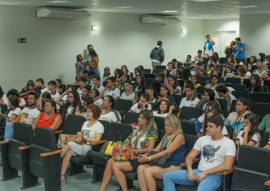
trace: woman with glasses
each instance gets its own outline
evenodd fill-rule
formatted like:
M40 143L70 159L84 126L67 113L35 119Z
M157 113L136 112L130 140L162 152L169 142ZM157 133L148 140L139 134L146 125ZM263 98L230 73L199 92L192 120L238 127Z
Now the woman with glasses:
M81 104L81 100L79 95L77 91L72 90L68 89L70 90L65 91L62 95L55 99L55 102L62 107L62 113L65 114L75 114L75 112L81 112L82 108ZM62 99L66 94L67 95L67 99L64 103L62 100Z

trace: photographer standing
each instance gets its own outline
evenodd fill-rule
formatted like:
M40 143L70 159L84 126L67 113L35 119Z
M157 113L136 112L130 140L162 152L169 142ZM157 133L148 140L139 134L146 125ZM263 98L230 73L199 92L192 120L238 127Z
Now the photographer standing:
M204 51L203 55L205 55L212 56L214 51L213 49L213 45L215 45L215 41L213 40L209 34L207 35L206 36L206 40L204 44Z
M235 43L236 43L234 47L234 52L235 58L237 58L241 60L242 61L244 61L245 57L245 46L242 42L241 44L241 38L239 37L235 39Z

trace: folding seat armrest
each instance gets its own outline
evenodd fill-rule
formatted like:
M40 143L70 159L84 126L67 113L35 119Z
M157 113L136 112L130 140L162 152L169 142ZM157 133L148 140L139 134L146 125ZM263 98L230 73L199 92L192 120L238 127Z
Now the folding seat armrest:
M55 134L59 134L63 133L63 130L59 130L55 131Z
M221 176L222 174L224 176L232 173L234 168L230 169L232 170L229 170L221 172Z
M186 164L187 163L184 162L180 163L180 166L183 168L187 167L186 166ZM193 160L193 164L197 163L199 160L200 159L196 158Z
M106 140L101 140L99 141L92 141L91 144L93 146L102 144L106 142Z
M8 144L10 142L8 141L0 141L0 145Z
M29 150L30 148L30 146L22 146L17 148L21 151Z
M49 157L55 155L61 154L61 150L55 150L57 151L53 151L40 154L41 155L39 156L44 158L45 157Z

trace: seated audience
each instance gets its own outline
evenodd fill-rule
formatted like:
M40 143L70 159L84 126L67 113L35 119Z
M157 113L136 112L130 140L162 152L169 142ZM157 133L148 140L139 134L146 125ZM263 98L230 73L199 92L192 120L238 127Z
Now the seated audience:
M224 125L224 121L221 117L217 115L212 117L207 120L207 132L209 136L204 136L199 138L196 142L192 150L187 156L185 161L187 170L178 170L169 172L165 174L163 180L165 191L175 191L175 184L179 184L183 185L192 186L198 185L197 191L214 191L221 186L222 180L222 176L219 174L224 171L231 170L233 165L236 153L236 150L234 142L228 138L223 136L221 132ZM198 169L192 169L193 161L200 154L201 154Z
M210 83L206 84L205 88L210 88L215 90L217 85L218 85L218 76L212 75L210 78Z
M135 105L133 104L137 103L138 97L137 98L137 93L133 91L133 87L131 83L131 81L125 81L124 85L125 89L125 91L121 94L120 99L130 100L132 101L132 105Z
M202 123L202 127L197 134L197 132L196 132L198 137L199 137L203 136L208 135L207 130L207 119L208 119L213 116L217 116L217 115L221 116L224 121L224 118L222 114L223 113L219 113L221 112L215 109L211 109L207 111L204 115L204 121ZM228 132L226 126L223 126L222 131L221 130L222 135L229 138Z
M37 108L36 105L37 100L38 96L33 92L28 92L27 103L28 106L23 109L20 114L20 109L18 108L14 110L11 118L13 118L13 120L9 122L6 123L5 130L4 139L7 140L12 139L14 135L14 122L23 122L32 125L34 120L39 116L40 112ZM18 102L15 99L11 101ZM9 119L7 120L12 120L10 119Z
M59 97L60 97L60 95L57 91L56 84L56 82L52 80L48 82L48 89L52 99L55 100ZM59 114L60 109L60 105L57 105L57 110Z
M258 129L261 131L267 131L265 132L270 133L270 114L266 114L263 118L259 125Z
M153 115L159 117L167 117L167 116L172 114L173 113L175 109L174 105L170 105L169 101L165 100L162 100L159 105L157 111L153 111Z
M101 78L102 83L103 82L106 82L108 80L106 79L113 76L110 74L110 68L109 67L105 67L104 70L104 72Z
M100 96L100 92L96 89L92 89L90 93L90 96L94 102L94 105L98 105L100 108L102 105L103 101L101 97Z
M111 96L108 95L103 98L103 102L101 108L102 109L101 114L99 118L99 120L102 120L107 121L111 123L112 122L116 122L121 123L121 117L118 111L114 110L113 110L115 102L115 101L112 96Z
M149 97L145 94L141 94L139 99L138 103L134 104L129 110L129 112L131 112L140 113L142 109L143 110L148 109L148 110L152 110L152 106L149 102Z
M198 78L196 76L192 76L191 79L194 85L195 89L197 89L202 85L198 82Z
M82 88L86 86L87 84L86 85L87 79L82 76L78 79L79 87L77 90L78 93L81 97L82 92Z
M89 96L88 96L83 99L81 103L83 104L81 105L82 107L81 111L77 110L75 111L75 115L77 115L81 116L86 117L87 113L87 107L92 104L93 104L93 101L91 97Z
M168 89L171 95L180 95L181 93L181 88L178 84L177 78L173 76L171 76L167 78L166 76L164 79L164 84Z
M119 162L115 161L111 158L107 162L101 186L99 190L101 191L105 191L112 178L113 175L115 175L117 180L120 185L122 190L128 190L126 182L126 178L124 172L136 171L138 167L141 163L138 160L140 156L145 154L153 150L155 146L155 142L157 141L157 129L152 112L148 110L141 110L138 120L138 128L134 129L130 136L124 141L130 143L134 154L135 154L135 158L133 160L129 160L124 162Z
M230 108L233 101L236 100L235 96L234 96L229 92L228 91L227 85L226 87L224 84L218 84L217 88L216 86L216 91L218 95L219 100L220 99L224 99L227 100L227 112L230 112Z
M90 96L90 90L91 92L90 87L90 86L87 85L83 87L82 90L82 95L81 93L80 98L81 102L83 102L83 100L84 100Z
M36 79L36 84L35 82L36 87L39 87L41 91L41 95L45 92L49 91L48 90L48 88L46 88L44 84L45 84L43 78L40 78Z
M145 91L145 93L149 98L149 103L153 103L154 105L156 102L156 98L154 96L154 91L153 87L149 86L148 86Z
M26 87L23 88L19 95L21 98L27 99L27 96L29 92L33 91L35 85L33 80L29 80L27 83Z
M250 86L249 90L251 94L254 92L264 92L264 88L261 83L260 76L257 74L252 74L250 80Z
M81 101L78 92L73 90L70 91L70 89L66 91L60 96L61 97L56 98L55 102L62 107L61 109L63 114L75 114L75 112L80 112L82 108L81 105ZM66 94L67 96L67 101L63 102L62 99Z
M234 112L230 113L224 122L225 126L231 126L233 129L233 139L236 139L238 134L239 133L242 128L243 130L244 124L244 116L249 113L250 113L249 102L246 98L241 97L237 100L235 108L237 110Z
M140 75L137 75L136 77L135 88L135 92L144 93L145 91L145 82L144 78Z
M256 74L260 76L260 79L264 73L268 73L268 72L265 68L265 64L262 63L261 60L258 60L256 63L257 68L254 72L253 70L253 74Z
M243 119L244 124L244 128L238 133L237 138L235 141L235 142L238 146L238 147L242 145L257 146L257 147L260 146L261 139L258 131L259 119L257 115L253 113L249 113L244 116L244 121Z
M169 101L169 102L172 106L173 104L176 109L178 107L174 98L169 92L169 89L165 86L161 86L160 91L160 95L159 95L156 103L157 103L158 106L162 100L164 100Z
M212 102L216 102L215 104L219 106L219 109L217 110L221 111L221 108L219 103L217 99L215 99L215 91L211 89L205 89L204 96L195 106L197 108L199 108L203 110L203 111L207 111L210 104L211 106L212 104Z
M183 97L180 103L178 115L179 117L182 107L186 106L187 107L195 107L198 102L200 101L194 94L194 90L195 88L193 83L191 84L186 84L184 89L185 91L185 93L186 97Z
M61 115L57 113L56 108L56 103L52 100L47 100L45 104L44 111L45 112L41 112L37 118L33 121L32 125L33 129L38 126L41 127L48 128L52 129L56 131L60 126L62 122L62 120Z
M118 99L120 96L120 89L115 86L115 78L113 77L109 77L107 80L107 84L104 89L100 96L100 97L104 97L108 95L112 96L114 99Z
M92 89L96 89L101 93L102 93L104 89L104 86L100 84L100 76L95 75L95 76L92 77L93 86L91 87L91 91Z
M87 113L86 117L87 121L82 125L81 132L77 132L77 137L80 137L82 144L72 141L72 137L71 139L67 144L67 145L62 148L61 157L62 158L63 158L62 162L61 175L61 184L65 184L66 179L65 174L69 164L69 162L72 156L78 156L76 155L84 156L86 155L88 151L92 149L92 144L98 141L100 141L104 132L104 128L102 124L98 121L101 111L99 107L95 105L92 104L87 107Z
M63 92L64 94L64 92L66 88L66 87L63 83L62 85L62 80L61 79L57 79L55 80L56 84L56 88L59 94L61 95Z
M3 103L7 105L9 105L9 104L8 102L10 97L14 96L18 97L19 107L24 107L26 106L26 102L25 99L19 97L19 95L18 90L14 89L10 89L7 93L6 96L3 96Z
M182 169L179 164L185 161L186 151L185 143L185 139L181 128L181 124L179 120L175 115L165 117L165 134L164 136L158 145L153 151L156 151L157 153L148 157L147 155L139 155L138 160L141 164L137 170L138 178L141 190L147 190L152 191L156 190L156 179L163 179L163 175L168 172ZM165 156L166 155L171 155L171 166L166 168L161 167L152 165L147 163Z
M159 93L160 92L160 88L162 85L163 83L164 85L164 74L162 73L158 73L155 80L152 82L152 86L154 89L154 93Z
M41 111L44 111L46 101L51 100L52 100L51 95L49 92L44 92L41 97L41 101L40 108L37 108Z

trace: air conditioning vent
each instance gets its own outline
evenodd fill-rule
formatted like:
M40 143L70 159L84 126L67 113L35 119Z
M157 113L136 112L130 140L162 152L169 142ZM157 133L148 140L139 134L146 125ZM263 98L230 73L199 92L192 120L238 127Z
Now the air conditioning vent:
M181 20L176 17L172 16L168 16L156 15L144 15L146 16L141 16L141 22L147 24L158 24L162 25L171 24L175 24L181 22Z
M37 18L41 18L58 19L72 19L76 20L85 19L91 16L91 14L87 11L74 9L66 8L57 8L46 7L42 8L39 8L35 10L35 15Z

